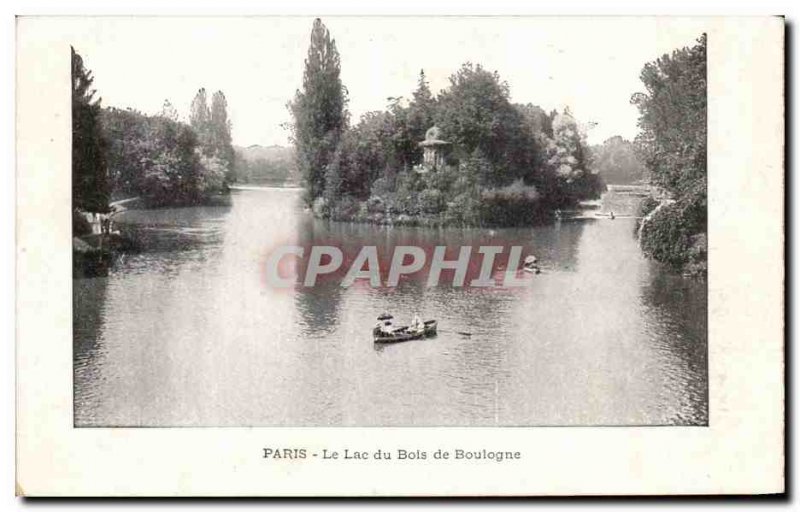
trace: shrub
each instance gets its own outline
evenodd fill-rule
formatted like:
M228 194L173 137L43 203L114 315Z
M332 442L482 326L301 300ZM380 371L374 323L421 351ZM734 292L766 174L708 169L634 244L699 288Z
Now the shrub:
M204 195L217 194L225 190L226 176L229 171L226 162L215 155L210 157L201 154L198 149L198 153L200 160L200 169L198 183L198 189L199 193Z
M371 188L371 196L383 197L392 193L392 183L385 177L381 177L376 179Z
M422 211L426 213L435 214L440 213L445 207L444 196L438 189L425 189L419 195L419 206Z
M683 269L684 275L691 277L704 278L707 274L707 237L705 233L700 233L692 237L691 241L691 245L688 252L688 260Z
M398 193L391 209L395 213L401 214L404 213L410 215L416 215L420 213L419 195L416 192L408 191L402 194Z
M482 198L491 200L496 199L533 200L537 200L540 196L535 186L525 185L522 179L518 179L505 187L487 190L482 193Z
M350 196L344 196L339 199L339 201L329 208L329 217L335 220L350 220L358 217L360 209L360 203L357 199Z
M480 207L480 201L473 195L466 192L455 197L452 201L447 204L447 209L445 213L445 218L448 223L460 225L479 225L480 217L479 213Z
M445 194L449 192L459 175L457 166L445 166L434 172L430 172L424 175L424 181L426 188L434 188Z
M669 265L677 269L681 269L688 263L705 253L700 244L704 244L697 236L704 226L697 226L696 213L692 207L677 202L660 207L643 225L640 232L640 244L645 254L656 260Z
M384 213L386 210L386 205L384 201L381 197L375 196L371 196L366 202L366 208L367 212L372 213Z
M638 208L638 217L645 217L649 214L659 205L659 201L652 197L653 196L648 196L641 201Z

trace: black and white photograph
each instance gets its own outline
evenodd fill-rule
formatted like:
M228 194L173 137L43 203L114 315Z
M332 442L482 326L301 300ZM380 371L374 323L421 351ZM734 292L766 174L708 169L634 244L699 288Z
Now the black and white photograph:
M27 497L475 497L771 495L786 493L785 260L787 173L785 99L787 22L780 16L529 15L512 9L447 11L410 6L388 11L278 6L250 12L200 6L173 10L163 8L20 14L14 19L14 181L14 300L15 494Z
M688 28L664 34L639 21L563 23L537 19L441 18L295 18L149 20L143 42L140 19L99 19L69 47L72 65L72 139L74 423L76 427L275 426L514 426L707 425L708 419L707 311L706 34Z

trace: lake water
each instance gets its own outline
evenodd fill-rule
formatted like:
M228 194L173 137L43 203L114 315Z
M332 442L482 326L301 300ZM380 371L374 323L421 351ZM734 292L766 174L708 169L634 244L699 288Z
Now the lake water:
M144 243L145 251L119 259L108 277L74 280L74 413L77 426L355 426L700 425L707 424L707 313L705 284L684 279L643 258L634 237L634 219L566 221L549 226L521 229L429 229L331 223L313 219L299 207L299 191L275 189L234 191L231 206L126 212L119 220ZM402 280L397 288L372 288L361 281L346 289L336 280L323 280L314 288L272 289L264 281L265 257L279 244L326 244L354 250L365 244L387 249L397 245L522 245L541 260L541 275L524 274L525 285L517 288L454 288L448 280L427 288L424 275ZM406 323L414 312L439 320L440 334L434 338L382 346L373 344L371 333L377 315L388 310ZM614 213L624 214L616 196Z

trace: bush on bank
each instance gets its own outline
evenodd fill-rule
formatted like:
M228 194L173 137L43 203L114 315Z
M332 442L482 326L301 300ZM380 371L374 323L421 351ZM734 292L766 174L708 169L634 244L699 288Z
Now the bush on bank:
M545 200L535 186L525 184L521 179L503 187L481 188L471 176L468 166L461 168L461 174L455 167L447 167L437 172L421 175L414 172L402 172L394 178L394 185L383 179L375 181L368 198L363 200L347 195L336 197L318 197L312 205L314 216L333 220L385 224L436 226L513 226L537 224L552 219L552 205Z
M664 204L652 211L651 215L643 220L640 231L640 245L646 255L658 261L666 264L688 276L703 277L707 272L707 237L705 231L705 205L697 202L675 202L670 204Z
M651 196L647 196L640 203L638 209L638 217L644 218L652 212L661 203Z

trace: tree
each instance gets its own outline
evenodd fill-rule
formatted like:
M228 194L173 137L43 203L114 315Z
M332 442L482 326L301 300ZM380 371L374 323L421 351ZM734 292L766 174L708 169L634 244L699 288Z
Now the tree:
M145 119L146 127L144 134L145 138L139 144L139 159L142 177L139 182L143 197L151 204L159 206L164 205L175 205L196 204L203 198L199 187L201 168L197 146L197 137L195 131L185 124L172 121L162 117L156 116Z
M293 117L292 132L297 155L297 161L306 185L306 199L309 204L316 198L321 196L324 190L326 168L332 161L342 134L347 127L348 119L346 90L341 83L340 74L340 57L330 33L320 19L316 19L313 25L305 67L302 88L296 92L294 100L289 104Z
M82 57L71 47L72 121L72 207L91 212L108 212L110 191L105 151L107 146L101 132L100 119L101 99L94 100L96 90L92 89L93 79L91 72L85 69Z
M557 115L552 122L553 137L548 148L548 163L555 172L558 177L566 183L571 183L583 176L587 168L587 162L585 156L585 136L579 128L576 121L568 107L561 114Z
M226 169L225 173L227 181L233 181L234 163L234 151L232 143L231 130L231 126L227 112L227 101L222 91L216 91L212 97L212 101L209 124L209 144L211 148L211 155L218 158Z
M205 88L200 88L193 99L190 109L190 126L195 130L200 144L204 149L204 153L208 156L214 155L210 145L210 128L211 114L207 102L207 97Z
M645 165L639 160L634 144L620 136L615 136L608 139L601 145L591 147L592 163L594 167L607 183L620 184L630 184L642 180L645 176Z
M527 135L529 139L530 165L535 171L528 174L527 178L529 182L542 186L544 181L548 180L547 171L547 148L553 138L553 118L545 110L538 106L529 103L524 105L518 104L514 105L522 117L527 130Z
M435 101L431 92L424 70L422 69L419 76L417 89L413 94L413 101L415 106L422 112L432 115L432 111Z
M434 118L436 103L431 92L424 71L421 69L417 88L413 94L413 99L409 107L406 122L407 145L403 149L402 155L405 162L409 165L416 164L421 161L421 152L418 144L423 140L428 129L434 125Z
M132 196L141 194L141 181L143 177L142 160L145 150L144 142L147 138L148 129L148 122L146 117L140 113L133 110L124 110L111 107L103 109L101 117L104 137L108 142L107 155L111 188L115 193Z
M548 115L541 107L529 103L524 105L519 104L515 105L535 134L540 134L548 138L553 138L553 120L557 112L552 115Z
M421 162L422 156L419 144L424 138L427 130L434 125L434 111L436 103L430 90L424 71L420 70L417 88L413 93L412 98L408 105L404 107L400 97L390 99L390 104L388 110L392 117L389 121L391 132L390 136L392 142L395 171L406 170Z
M706 136L707 114L706 83L706 35L702 34L695 46L674 51L644 66L640 76L647 92L634 94L630 101L639 109L640 115L638 124L641 130L636 139L637 150L649 172L652 182L670 192L677 198L689 195L705 204L706 184Z
M102 111L102 122L104 137L109 142L107 154L114 190L129 195L139 195L149 204L155 206L185 205L202 203L208 196L225 190L221 180L225 167L218 157L206 157L198 144L196 131L187 124L172 120L162 115L146 116L136 111L107 108Z
M395 118L390 112L368 112L362 116L360 122L353 128L343 133L332 160L326 167L325 195L330 201L342 196L350 196L365 200L369 196L370 184L383 175L393 182L393 177L398 171L396 153L393 137L396 133Z
M163 117L172 121L177 122L181 119L180 118L178 111L168 99L165 99L160 114Z
M568 107L560 114L556 114L552 119L552 129L553 137L548 142L546 153L546 166L550 182L546 188L550 200L554 205L561 207L582 199L597 197L605 188L599 175L590 169L590 158L585 134Z
M207 101L207 96L205 88L200 88L196 94L191 104L190 123L196 133L203 162L209 165L201 165L202 171L215 175L206 181L215 184L217 171L223 167L226 184L235 181L235 157L231 134L231 127L227 111L227 101L222 91L215 92L212 96L210 110Z
M509 88L507 83L502 81L497 73L490 72L479 65L465 64L450 77L450 88L439 96L436 111L436 124L441 128L447 139L455 145L463 155L470 155L477 149L490 162L494 170L486 184L492 186L504 186L519 178L531 179L534 166L534 154L535 146L532 140L532 134L526 125L522 115L509 101Z
M449 202L446 214L450 222L463 225L476 225L480 223L481 181L485 180L485 176L492 172L492 165L484 156L480 150L476 148L470 156L464 159L450 191L453 199Z

